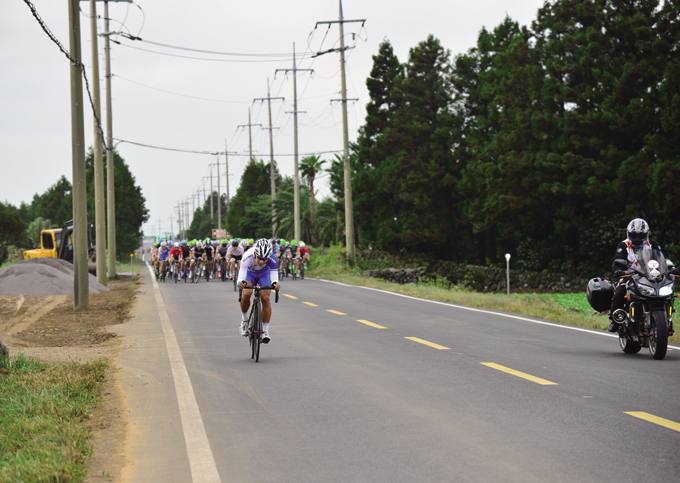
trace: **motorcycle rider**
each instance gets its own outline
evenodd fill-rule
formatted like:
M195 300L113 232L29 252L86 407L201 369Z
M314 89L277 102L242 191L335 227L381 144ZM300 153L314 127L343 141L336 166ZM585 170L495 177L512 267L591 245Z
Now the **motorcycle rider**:
M646 221L640 218L635 218L628 224L626 234L628 237L617 245L612 270L615 276L620 276L628 272L622 269L616 264L616 260L624 260L628 262L634 267L637 263L638 256L642 250L651 249L661 250L659 243L655 240L649 238L649 226ZM624 308L626 291L626 280L621 278L619 283L615 290L610 309L609 317L610 323L608 331L613 333L618 332L620 324L614 322L612 315L615 310Z

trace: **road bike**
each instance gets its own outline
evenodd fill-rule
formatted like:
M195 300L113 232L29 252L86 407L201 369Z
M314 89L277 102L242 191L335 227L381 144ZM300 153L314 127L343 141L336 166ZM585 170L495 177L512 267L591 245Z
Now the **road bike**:
M226 270L226 261L223 256L220 261L220 266L219 270L221 281L225 282L227 277Z
M259 361L259 357L261 341L261 335L263 331L262 324L261 302L260 295L260 290L276 290L275 303L279 302L279 291L271 286L260 286L258 282L252 287L246 288L254 291L253 295L251 309L249 316L246 330L251 350L251 359L255 359L255 363ZM239 289L239 302L241 301L243 289Z
M170 267L172 276L174 278L174 282L177 283L179 277L179 273L176 260L172 260Z
M200 281L201 275L201 271L203 267L203 259L201 258L197 258L199 259L195 259L194 268L193 266L192 281L193 283L197 283Z
M240 269L240 265L241 261L240 260L236 260L234 264L234 271L232 274L233 279L234 291L237 291L238 287L238 275L237 275Z
M298 278L297 263L297 258L293 258L289 265L290 265L290 271L292 278L292 280L296 280Z
M299 273L299 277L302 281L304 278L305 271L307 267L307 263L306 260L302 259Z

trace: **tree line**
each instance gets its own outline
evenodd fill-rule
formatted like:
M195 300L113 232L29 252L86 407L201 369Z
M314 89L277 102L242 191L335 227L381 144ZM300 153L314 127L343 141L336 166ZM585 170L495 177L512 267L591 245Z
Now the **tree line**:
M660 241L667 256L680 259L680 39L679 3L653 0L559 0L545 3L530 26L522 26L508 18L492 30L482 29L474 47L455 57L432 35L411 49L406 63L400 63L387 39L379 47L367 85L370 95L365 122L352 149L351 163L356 231L360 246L389 250L426 251L444 259L487 265L499 264L506 252L512 253L515 267L532 270L587 272L609 266L615 244L625 237L625 228L630 218L643 217L650 223L653 237Z
M44 229L61 228L65 222L73 219L72 184L64 175L58 181L41 194L36 193L30 203L23 202L17 207L8 203L0 204L0 263L6 260L11 246L21 249L39 248L40 244L40 231ZM149 217L145 199L135 179L124 160L118 153L114 151L114 167L116 234L116 242L117 254L120 259L126 259L133 251L139 247L142 236L141 226ZM94 187L94 160L92 148L86 157L87 212L93 227L93 242L96 242ZM104 168L105 186L107 173L105 157ZM108 236L104 231L103 236Z

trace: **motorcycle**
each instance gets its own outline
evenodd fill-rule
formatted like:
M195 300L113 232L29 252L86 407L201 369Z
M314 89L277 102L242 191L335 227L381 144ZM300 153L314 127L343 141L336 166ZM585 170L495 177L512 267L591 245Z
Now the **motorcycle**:
M619 259L615 260L615 265L620 268L614 275L620 277L620 282L626 283L625 308L615 310L612 314L612 319L619 324L619 341L621 349L628 354L637 354L643 347L648 348L653 358L659 360L663 359L667 353L668 337L674 333L672 316L674 312L674 279L679 270L671 266L659 250L650 249L641 251L636 262ZM590 282L589 284L589 302L591 298Z

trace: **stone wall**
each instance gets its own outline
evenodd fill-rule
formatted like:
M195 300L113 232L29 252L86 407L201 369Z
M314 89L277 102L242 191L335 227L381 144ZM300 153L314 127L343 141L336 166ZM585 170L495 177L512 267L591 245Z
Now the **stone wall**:
M437 260L428 255L399 253L390 253L371 250L357 251L357 259L359 263L371 261L394 268L364 271L365 275L404 284L413 283L423 279L431 279L438 277L446 278L450 284L461 285L480 292L506 292L506 269L460 264L449 261ZM562 274L523 272L510 270L510 284L512 292L580 292L585 291L588 279L580 277L572 277Z

